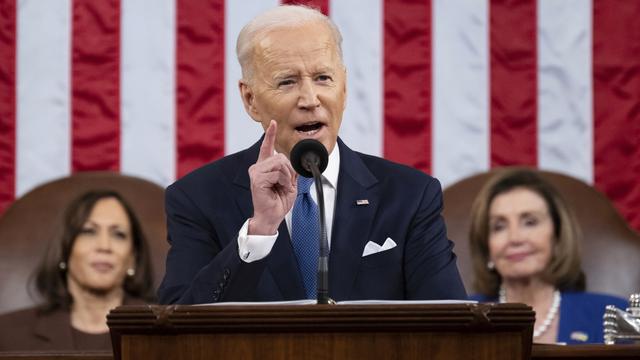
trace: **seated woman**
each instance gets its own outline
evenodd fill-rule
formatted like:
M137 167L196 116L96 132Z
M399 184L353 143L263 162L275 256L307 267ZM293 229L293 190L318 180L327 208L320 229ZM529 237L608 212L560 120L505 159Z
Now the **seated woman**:
M0 350L30 351L35 350L111 350L110 338L105 317L111 309L123 304L142 303L153 299L153 282L147 244L138 221L130 207L118 193L111 191L90 191L71 203L66 212L62 236L51 242L35 275L36 288L45 301L44 305L0 316Z
M579 255L580 230L570 209L555 189L532 170L520 169L506 169L490 179L479 193L472 206L470 236L470 246L473 262L476 290L481 294L472 296L473 300L496 302L514 302L529 304L536 313L533 340L538 343L596 343L603 342L602 320L606 304L626 308L627 304L625 300L612 296L585 292L585 279Z

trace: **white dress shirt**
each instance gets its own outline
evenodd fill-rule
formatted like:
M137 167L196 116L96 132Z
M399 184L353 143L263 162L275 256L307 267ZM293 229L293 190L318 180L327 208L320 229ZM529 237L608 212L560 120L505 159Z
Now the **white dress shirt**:
M322 174L322 178L325 207L325 215L327 230L327 238L330 246L336 195L340 163L340 157L338 144L336 143L329 157L327 168ZM238 245L240 258L244 261L248 263L262 259L269 254L279 234L263 236L264 235L248 235L248 224L249 220L247 219L241 228L238 234ZM285 219L289 233L291 235L292 209L286 214ZM317 196L313 182L310 189L311 198L317 203Z

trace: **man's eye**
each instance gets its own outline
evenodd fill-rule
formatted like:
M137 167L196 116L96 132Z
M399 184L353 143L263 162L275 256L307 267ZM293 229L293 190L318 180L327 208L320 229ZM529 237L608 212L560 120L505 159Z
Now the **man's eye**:
M316 79L321 82L327 82L332 81L332 77L328 75L318 75Z
M293 79L286 79L288 80L283 80L277 83L279 87L283 86L287 86L292 85L295 83Z

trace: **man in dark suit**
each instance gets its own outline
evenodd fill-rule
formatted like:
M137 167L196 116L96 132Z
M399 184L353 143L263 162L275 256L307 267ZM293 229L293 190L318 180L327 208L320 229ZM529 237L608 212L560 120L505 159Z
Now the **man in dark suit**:
M330 153L328 167L322 174L330 250L329 267L330 297L336 300L383 299L465 299L466 295L456 267L456 259L441 216L442 194L438 180L411 168L352 151L337 137L346 100L346 70L342 61L341 36L334 24L318 11L298 6L281 6L258 16L243 28L238 38L237 51L243 75L239 88L247 113L264 127L265 136L250 148L219 160L194 171L169 187L166 193L166 207L170 247L165 277L158 293L161 303L205 303L225 301L276 301L312 298L314 290L297 249L296 221L291 216L298 193L298 178L287 158L292 148L300 140L310 138L320 141Z

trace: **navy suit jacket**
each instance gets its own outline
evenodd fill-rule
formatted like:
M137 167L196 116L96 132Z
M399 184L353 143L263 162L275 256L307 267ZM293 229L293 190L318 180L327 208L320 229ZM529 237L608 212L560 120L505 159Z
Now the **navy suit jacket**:
M338 139L341 156L329 258L330 297L337 301L368 299L466 299L466 294L458 272L452 242L447 239L445 226L441 214L443 193L437 180L417 170L376 157L354 152ZM285 220L280 224L278 237L269 255L258 261L246 263L239 258L237 240L239 229L253 213L248 168L257 161L261 140L249 148L223 158L196 170L168 187L166 191L166 210L170 248L167 258L166 273L158 293L160 302L167 304L189 304L225 301L276 301L304 299L305 293ZM365 244L370 241L382 245L388 237L398 244L393 249L362 257ZM368 205L357 205L356 200L368 200Z

